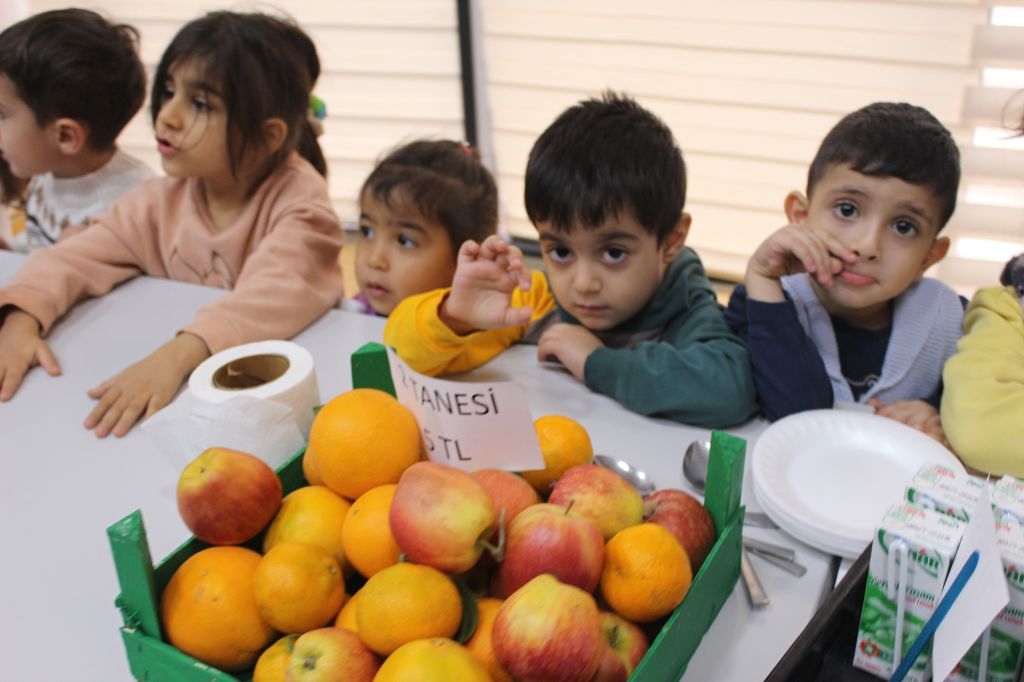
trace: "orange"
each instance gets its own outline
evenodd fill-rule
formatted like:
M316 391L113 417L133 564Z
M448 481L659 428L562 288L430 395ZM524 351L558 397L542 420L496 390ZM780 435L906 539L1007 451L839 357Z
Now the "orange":
M282 637L265 650L257 660L253 675L252 682L287 682L287 670L294 646L294 642L298 638L298 634L290 634Z
M160 610L164 633L173 646L201 661L228 672L242 670L252 666L260 654L278 633L261 616L253 591L253 577L262 557L255 551L237 546L219 546L201 550L185 561L173 574L161 596Z
M484 665L494 682L513 682L513 677L497 660L494 653L492 643L492 628L498 610L504 600L488 597L476 599L478 614L478 624L472 636L465 644L466 648Z
M693 581L690 560L682 546L670 531L659 525L647 522L621 530L606 543L605 561L600 581L601 594L612 609L626 619L637 622L650 622L667 615L681 603Z
M256 567L252 585L256 601L265 620L278 630L285 633L302 633L322 626L333 620L342 605L345 595L342 571L333 556L320 546L306 543L283 543L275 546L266 553Z
M356 610L360 591L358 591L346 599L335 620L334 626L353 632L358 633L358 628L356 624Z
M418 682L450 682L454 680L461 682L488 682L492 679L487 670L465 647L450 639L444 638L417 639L400 647L386 659L375 677L373 682L407 682L411 680Z
M307 482L311 485L323 485L323 481L319 471L315 456L307 448L302 457L302 468L303 474Z
M370 577L385 567L397 564L401 551L391 531L389 517L390 506L395 495L396 484L386 484L370 489L354 501L347 512L342 530L342 540L345 556L350 565L365 577Z
M342 532L345 519L351 503L324 486L305 486L295 490L283 498L281 508L267 529L263 544L264 553L283 542L305 542L321 546L333 555L344 570L345 562L342 540Z
M404 470L420 458L421 441L419 428L413 414L392 395L376 389L360 388L343 393L328 401L316 415L312 424L307 451L315 460L315 468L325 485L344 497L354 500L369 489L382 484L396 483Z
M571 418L559 415L546 415L535 420L534 425L545 465L545 469L521 472L524 479L543 495L547 495L556 480L568 469L573 466L592 462L594 453L589 435L582 425Z
M355 614L358 635L371 650L386 656L405 644L414 640L433 637L451 638L458 630L463 610L459 590L447 575L429 566L409 563L400 563L383 569L371 577L360 590L360 602Z

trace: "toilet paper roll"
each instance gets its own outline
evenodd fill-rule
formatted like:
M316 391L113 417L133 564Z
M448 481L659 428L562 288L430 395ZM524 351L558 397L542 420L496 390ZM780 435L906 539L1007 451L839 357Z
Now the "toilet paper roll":
M245 344L224 350L209 357L195 369L189 379L188 389L194 398L202 402L217 404L242 396L253 399L274 401L290 408L304 439L307 440L313 417L313 408L320 404L320 396L312 356L305 348L288 341L271 340Z
M143 430L149 434L174 469L179 470L208 447L226 447L251 453L275 468L307 442L315 408L321 401L312 358L308 351L294 343L282 341L264 341L234 347L213 355L198 366L190 376L187 387L175 401L143 423Z

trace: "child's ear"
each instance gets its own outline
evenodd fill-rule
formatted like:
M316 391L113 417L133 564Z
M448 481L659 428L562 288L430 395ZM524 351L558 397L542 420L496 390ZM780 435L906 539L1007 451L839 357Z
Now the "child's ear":
M690 214L683 212L674 227L672 231L666 238L664 245L664 263L672 263L683 248L691 225L691 218Z
M950 247L950 239L947 237L942 237L934 240L934 241L926 254L917 277L921 277L927 269L939 262L946 256Z
M264 142L268 152L272 154L279 150L287 138L288 134L288 126L281 118L273 117L267 119L263 125L263 130Z
M76 155L86 147L88 136L88 129L85 124L77 120L69 118L60 118L52 123L52 129L57 147L62 154L69 155Z
M809 201L803 194L797 191L793 191L788 194L784 203L784 208L787 218L791 224L801 223L806 217L808 212L808 207Z

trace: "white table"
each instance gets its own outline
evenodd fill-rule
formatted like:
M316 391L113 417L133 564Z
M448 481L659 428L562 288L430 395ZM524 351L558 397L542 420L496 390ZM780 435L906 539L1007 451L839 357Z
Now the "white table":
M111 682L131 679L118 630L122 620L113 603L119 588L105 534L106 527L138 507L142 511L154 559L165 557L189 535L176 510L174 490L178 474L144 431L136 427L124 438L99 439L81 426L93 403L85 391L153 350L189 320L197 307L224 294L221 290L139 277L100 299L84 302L58 323L49 339L65 373L54 379L38 368L31 371L13 401L0 405L0 525L0 660L4 661L0 679L66 682ZM782 532L748 528L747 533L796 547L808 574L798 579L753 557L772 605L753 612L739 583L695 654L683 679L747 682L764 678L813 614L830 579L830 557L797 542ZM590 432L596 451L616 455L646 469L660 487L686 487L680 469L682 451L692 439L709 435L707 430L641 417L590 391L566 373L536 364L532 347L515 347L469 377L517 380L525 387L533 416L561 413L579 420ZM332 310L294 340L312 352L323 400L351 388L349 355L367 341L380 341L384 321L370 316ZM0 284L8 279L22 261L20 256L0 251ZM729 431L753 442L766 425L754 421ZM756 509L748 475L743 498L749 509Z

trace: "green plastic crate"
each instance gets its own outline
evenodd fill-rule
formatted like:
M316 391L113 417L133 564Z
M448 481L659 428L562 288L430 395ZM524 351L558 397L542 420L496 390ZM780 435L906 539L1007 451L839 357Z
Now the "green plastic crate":
M680 678L688 662L738 580L743 508L739 506L745 446L743 439L716 432L712 438L712 455L705 503L715 522L719 537L697 575L685 600L668 619L631 679L642 681L674 681ZM208 545L192 537L157 565L153 565L140 511L134 511L107 529L121 590L116 602L124 621L121 631L131 672L135 679L153 682L234 682L251 680L251 673L232 675L197 661L163 641L158 614L159 596L174 572L186 559ZM306 484L301 471L303 449L278 469L285 494Z
M690 659L739 578L742 522L744 508L740 506L743 478L746 440L716 430L712 435L705 505L714 522L718 538L694 579L686 598L667 620L630 680L645 682L674 682L681 677ZM194 538L188 540L157 565L153 564L140 511L136 510L107 529L121 591L115 602L123 617L122 635L131 672L135 679L150 682L246 682L251 680L251 671L240 675L229 674L200 662L163 641L159 618L159 597L173 574L185 560L208 545ZM353 384L357 387L373 387L394 392L387 366L384 347L379 344L368 344L352 355ZM301 466L303 448L278 468L284 495L306 484ZM260 538L250 543L258 551Z

